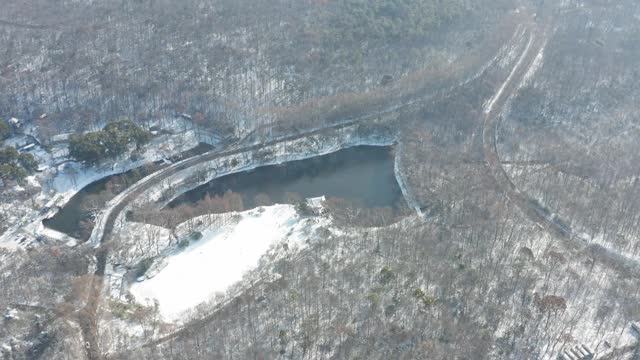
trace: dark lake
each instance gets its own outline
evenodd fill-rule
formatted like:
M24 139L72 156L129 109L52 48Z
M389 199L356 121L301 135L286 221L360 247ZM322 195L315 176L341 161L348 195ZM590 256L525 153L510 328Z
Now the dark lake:
M220 177L183 194L167 205L171 208L187 203L195 203L203 199L207 194L211 197L222 196L225 192L230 191L241 195L246 210L257 206L255 199L258 194L265 194L273 203L287 203L293 193L300 198L310 198L324 196L341 198L365 208L396 207L404 205L402 193L395 176L393 150L392 146L355 146L332 153L298 161L292 161L278 165L269 165Z
M93 219L98 210L102 209L105 204L126 188L152 172L167 165L162 161L158 161L121 173L107 176L84 187L71 198L53 217L43 220L45 226L81 240L87 240L94 226ZM195 147L167 159L172 163L214 149L211 145L200 143Z
M138 168L122 173L107 176L86 186L73 196L53 217L43 220L43 224L47 227L69 235L82 240L88 239L90 235L94 225L92 220L94 216L106 203L124 189L140 179L150 173L154 167L146 167Z
M267 196L270 203L291 203L292 199L300 199L324 196L328 198L341 198L360 208L389 208L396 210L406 206L399 186L395 178L393 150L392 146L356 146L332 153L303 160L293 161L278 165L269 165L220 177L183 194L169 204L168 208L197 203L207 195L211 197L222 196L229 191L241 195L244 209L250 209L258 206L256 199L258 194ZM43 221L45 226L83 240L87 240L93 228L93 216L103 207L105 203L127 187L163 165L159 164L151 164L146 167L136 168L125 173L108 176L88 185L71 198L69 202L52 217ZM198 149L195 153L200 153L206 150Z

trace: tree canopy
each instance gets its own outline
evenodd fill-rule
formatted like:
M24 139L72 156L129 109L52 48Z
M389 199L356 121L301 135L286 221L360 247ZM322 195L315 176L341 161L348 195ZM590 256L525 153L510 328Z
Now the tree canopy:
M3 140L9 137L11 133L11 130L9 126L6 122L0 121L0 140Z
M465 8L465 0L450 0L446 1L434 0L337 0L328 13L329 35L351 41L382 40L410 40L429 35L435 29L461 15Z
M21 180L28 175L36 170L37 166L37 162L33 156L33 155L26 153L20 154L13 146L6 146L2 147L0 143L0 179L5 180Z
M73 158L84 163L93 164L97 163L105 159L114 158L123 154L127 151L129 145L134 143L138 149L147 143L151 137L150 133L129 120L122 120L107 124L102 130L81 135L75 135L70 138L69 145L69 155Z

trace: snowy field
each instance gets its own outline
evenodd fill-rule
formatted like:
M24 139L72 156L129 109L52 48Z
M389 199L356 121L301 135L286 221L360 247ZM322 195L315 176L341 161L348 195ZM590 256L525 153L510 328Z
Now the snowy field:
M210 299L217 293L223 293L232 285L242 280L244 274L257 266L260 259L270 248L286 243L290 247L303 244L305 239L323 222L313 222L299 217L293 205L276 205L239 213L240 219L237 223L216 228L211 228L205 231L201 240L192 242L190 246L165 258L165 266L153 277L132 285L130 291L139 302L150 302L154 299L158 301L161 314L167 320L177 320L183 312Z

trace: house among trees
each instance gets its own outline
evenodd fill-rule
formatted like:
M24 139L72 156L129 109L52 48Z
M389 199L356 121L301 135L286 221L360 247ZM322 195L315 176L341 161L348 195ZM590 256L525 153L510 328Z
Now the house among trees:
M12 117L7 121L10 126L11 126L13 131L16 132L22 128L24 124L22 120L18 119L19 118Z
M18 150L20 153L24 153L35 148L36 144L32 142L31 142L24 144L25 145L19 147Z
M594 359L594 354L586 345L582 344L583 345L576 346L572 348L566 349L559 354L558 359L563 360L589 360Z
M68 142L68 141L73 133L63 133L61 134L57 134L51 137L50 139L50 143L53 144L57 144L61 143Z

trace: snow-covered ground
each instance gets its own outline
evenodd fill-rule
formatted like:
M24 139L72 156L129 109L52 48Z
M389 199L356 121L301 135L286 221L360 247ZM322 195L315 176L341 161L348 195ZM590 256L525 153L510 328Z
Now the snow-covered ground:
M76 162L70 162L60 169L53 179L51 189L59 193L69 193L74 194L83 187L93 182L110 175L121 173L154 161L171 156L190 149L196 146L200 142L193 131L188 131L177 135L161 136L153 139L146 147L146 149L136 161L130 160L128 155L107 164L97 167L88 168Z
M223 293L234 284L242 280L244 274L257 266L261 257L271 249L285 243L289 248L302 245L314 230L329 220L323 219L319 222L299 217L293 205L276 205L268 207L260 208L238 214L239 222L217 228L210 228L204 231L202 239L195 241L188 247L171 255L164 259L164 266L154 277L132 284L130 291L139 302L152 302L155 298L159 303L160 312L166 320L177 320L182 313L214 297L215 293Z

